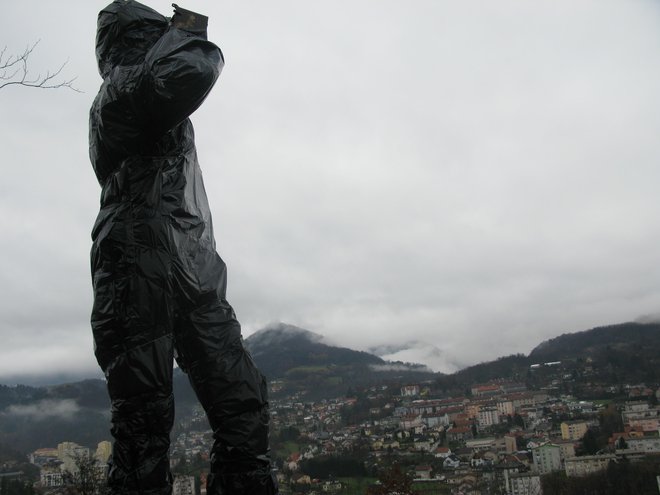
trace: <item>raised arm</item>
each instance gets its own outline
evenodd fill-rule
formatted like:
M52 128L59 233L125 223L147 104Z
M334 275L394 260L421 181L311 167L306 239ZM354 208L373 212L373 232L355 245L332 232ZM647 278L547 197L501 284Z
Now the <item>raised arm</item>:
M117 0L99 13L96 52L100 72L104 81L90 111L90 157L101 183L127 157L145 151L149 153L152 145L167 132L183 121L200 106L218 78L224 63L220 49L206 39L207 17L177 7L171 20L142 4Z
M224 64L223 54L216 45L206 40L206 26L177 24L176 13L171 27L158 41L146 55L145 62L150 87L146 96L151 130L161 135L184 120L200 106L217 80Z

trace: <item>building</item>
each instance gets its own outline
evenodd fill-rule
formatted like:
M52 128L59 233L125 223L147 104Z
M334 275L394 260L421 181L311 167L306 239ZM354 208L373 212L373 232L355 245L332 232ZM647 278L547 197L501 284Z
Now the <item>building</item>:
M486 384L482 385L472 386L471 391L472 395L479 397L498 395L501 391L501 386L494 384Z
M473 438L472 428L468 427L460 427L458 428L452 428L447 431L447 441L460 442Z
M407 385L402 387L401 388L401 396L408 397L414 396L418 396L420 392L420 389L419 385Z
M642 417L638 418L632 418L627 421L627 424L632 428L638 429L644 431L656 431L660 430L660 417Z
M514 382L508 382L506 383L500 383L500 387L503 393L520 393L525 391L528 389L524 383Z
M539 474L529 473L523 473L521 474L513 474L509 476L509 482L508 493L511 495L542 495L541 484L541 480Z
M430 439L426 438L418 438L413 440L413 448L417 451L423 451L427 452L431 450L432 441Z
M428 427L431 428L438 426L448 426L450 423L450 419L447 413L442 414L438 413L433 413L429 414L423 414L423 420Z
M430 480L431 478L431 474L432 470L431 466L423 465L425 466L417 466L415 469L415 479L421 479Z
M478 401L476 400L466 405L464 409L465 413L468 418L477 418L478 414L482 407L484 407L488 405L490 401L486 400Z
M456 469L460 467L460 460L456 455L452 454L444 459L443 464L443 469Z
M58 453L58 449L48 448L42 448L35 451L29 455L29 459L30 463L38 466L42 466L53 462L59 459Z
M574 441L559 441L555 444L560 447L560 454L562 462L566 459L576 456L575 445Z
M434 453L435 457L444 459L452 455L452 450L447 447L437 447Z
M559 445L548 443L546 443L532 449L533 463L537 473L541 475L547 474L554 471L558 471L562 469L561 458L561 449Z
M74 442L63 442L57 445L57 451L59 460L64 461L66 457L72 457L78 454L83 453L88 453L88 449L85 448Z
M616 456L612 454L607 454L605 455L583 456L570 458L565 460L565 470L567 476L583 476L604 470L606 469L609 463L616 460Z
M580 420L576 420L574 421L567 421L561 423L561 432L563 440L580 440L584 436L588 429L588 422Z
M103 441L98 443L96 452L95 457L98 462L103 464L107 463L112 453L112 443L108 441Z
M514 407L513 400L507 399L499 400L496 405L499 413L502 416L513 416L516 412Z
M40 471L40 483L42 487L49 488L59 487L64 485L64 476L62 471L58 468L42 468Z
M63 442L57 445L58 457L62 464L61 469L72 473L76 473L78 469L76 465L76 460L80 458L87 458L90 454L89 449L74 442Z
M465 441L465 447L470 449L473 451L483 451L492 450L496 449L497 439L493 437L489 437L486 438L469 439Z
M483 428L499 424L499 410L495 407L483 407L478 411L477 416L477 420L479 427Z
M517 451L518 450L517 441L518 436L516 435L506 435L504 436L505 446L505 452L508 453L513 453Z
M660 453L660 436L656 435L640 438L629 438L626 442L627 446L627 450L634 452L640 452L644 453L655 454Z
M636 429L646 431L658 431L660 428L660 408L656 407L652 407L646 402L632 402L625 405L625 407L621 414L624 424Z
M424 426L421 416L417 414L409 414L400 418L399 423L400 428L406 430L414 429L418 427Z

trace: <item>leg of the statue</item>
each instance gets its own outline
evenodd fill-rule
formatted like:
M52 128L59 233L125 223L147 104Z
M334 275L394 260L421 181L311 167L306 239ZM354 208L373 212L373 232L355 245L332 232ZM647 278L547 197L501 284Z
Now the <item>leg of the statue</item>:
M206 294L200 298L201 304L190 311L176 328L176 346L180 365L188 374L192 385L207 414L214 436L214 443L211 454L211 470L208 483L208 495L273 495L277 493L276 481L271 470L268 435L269 418L266 381L243 346L239 324L230 305L222 298ZM224 263L217 258L222 270L220 279L224 279ZM215 263L214 271L220 266Z
M159 392L124 399L112 399L112 434L114 438L113 451L108 478L108 484L113 494L150 495L168 495L172 493L172 479L169 469L169 458L170 434L174 419L174 403L172 395L164 396Z
M118 273L117 267L99 261L98 257L93 256L95 300L92 316L92 322L97 360L105 374L112 405L112 433L114 441L108 481L111 492L116 495L169 495L172 491L172 478L170 473L168 453L174 416L172 389L173 338L166 322L169 307L164 292L153 285L153 280L135 274L140 270L130 270L124 276Z

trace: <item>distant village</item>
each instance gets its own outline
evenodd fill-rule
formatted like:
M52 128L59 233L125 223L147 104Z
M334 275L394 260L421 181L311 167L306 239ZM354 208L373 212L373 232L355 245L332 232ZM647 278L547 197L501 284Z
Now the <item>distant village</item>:
M630 462L660 455L660 389L640 384L622 385L623 399L591 401L559 393L555 382L562 379L562 363L543 363L544 368L556 368L556 378L538 390L528 390L524 384L504 380L472 385L461 397L436 397L431 383L411 383L395 387L385 384L370 387L346 397L306 402L304 392L271 403L273 451L281 493L336 494L361 493L341 473L322 477L310 472L308 467L317 461L336 458L358 458L369 482L377 484L378 473L393 463L401 465L410 477L417 492L470 495L493 493L516 495L537 495L542 493L542 476L562 472L567 477L579 477L603 471L613 462ZM212 438L201 407L179 425L171 447L171 466L175 474L174 495L205 495L206 466ZM29 461L40 468L40 488L45 491L56 490L67 483L67 476L75 476L80 458L94 459L99 478L103 478L112 445L105 440L92 449L68 442L34 451ZM270 383L275 390L284 385L281 380ZM598 440L595 433L608 435Z
M357 402L352 397L314 404L292 401L276 404L273 422L278 427L296 426L307 441L307 447L287 457L280 476L283 483L312 485L315 481L301 470L302 461L316 457L351 453L357 443L367 441L370 451L368 459L377 465L382 458L398 456L403 463L419 454L433 461L410 468L417 483L440 482L452 488L444 493L468 494L503 493L514 495L536 495L541 493L541 475L563 470L569 477L586 475L606 469L610 462L624 457L630 461L652 454L660 455L660 389L652 390L643 385L627 387L631 400L624 403L620 409L610 407L612 412L620 416L622 429L611 434L606 447L591 455L577 455L584 452L582 442L590 429L599 427L599 415L605 406L568 396L555 396L543 391L528 391L519 383L502 382L475 385L471 389L471 396L439 399L424 397L424 386L412 385L401 387L397 396L390 396L387 404L369 409L371 419L352 425L341 425L340 410ZM367 399L375 402L384 397L387 387L370 388ZM551 417L581 417L555 424ZM646 400L633 400L642 396Z

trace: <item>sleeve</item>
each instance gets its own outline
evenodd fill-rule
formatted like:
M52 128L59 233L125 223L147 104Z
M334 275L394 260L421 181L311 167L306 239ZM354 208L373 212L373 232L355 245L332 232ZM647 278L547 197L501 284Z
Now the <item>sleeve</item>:
M218 47L201 36L176 28L170 28L148 52L145 59L148 81L146 98L147 112L150 130L159 136L176 126L192 114L202 103L216 82L224 64L223 54Z

